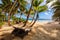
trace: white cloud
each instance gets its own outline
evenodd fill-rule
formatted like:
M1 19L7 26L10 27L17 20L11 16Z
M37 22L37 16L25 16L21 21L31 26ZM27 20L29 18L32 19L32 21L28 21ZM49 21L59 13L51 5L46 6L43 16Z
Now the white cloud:
M45 15L49 15L49 14L45 12Z
M52 9L47 9L50 11Z

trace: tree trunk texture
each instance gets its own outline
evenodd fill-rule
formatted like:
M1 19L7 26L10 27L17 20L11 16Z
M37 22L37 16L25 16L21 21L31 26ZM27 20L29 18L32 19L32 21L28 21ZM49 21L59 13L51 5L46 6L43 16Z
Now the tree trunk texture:
M8 25L11 26L10 21L11 14L12 10L15 5L17 1L18 0L14 1L14 3L10 10L10 11L8 15Z
M28 13L27 18L23 26L21 27L25 27L28 21L31 9L32 9L33 0L32 0L30 9Z
M37 12L36 18L33 23L33 24L29 26L32 27L36 22L39 17L38 13Z
M33 23L35 15L35 12L34 15L30 24Z

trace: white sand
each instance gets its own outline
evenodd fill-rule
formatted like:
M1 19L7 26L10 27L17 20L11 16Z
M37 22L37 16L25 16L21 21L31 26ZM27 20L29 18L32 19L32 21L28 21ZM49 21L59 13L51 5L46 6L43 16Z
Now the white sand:
M53 23L47 24L47 22L45 22L41 23L37 21L33 27L32 31L30 32L29 33L23 40L60 40L60 24ZM14 37L14 40L20 40L20 38L18 37ZM1 34L3 32L1 31L0 31ZM8 28L7 27L6 31L8 29ZM11 29L12 31L12 28L9 29L10 30ZM5 38L7 38L6 36ZM4 30L5 30L6 29L4 29Z

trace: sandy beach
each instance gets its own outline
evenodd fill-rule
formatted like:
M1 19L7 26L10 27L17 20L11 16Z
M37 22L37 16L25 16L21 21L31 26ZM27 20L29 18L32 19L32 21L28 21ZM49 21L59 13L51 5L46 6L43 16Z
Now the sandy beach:
M22 40L60 40L60 24L57 23L59 22L56 22L52 23L54 22L50 23L47 22L41 23L37 21L32 28L32 31L28 33L28 35L24 37L24 39ZM17 36L12 37L11 32L15 29L12 27L2 27L4 28L0 29L0 40L4 39L5 40L21 40L21 38L19 37L15 37Z

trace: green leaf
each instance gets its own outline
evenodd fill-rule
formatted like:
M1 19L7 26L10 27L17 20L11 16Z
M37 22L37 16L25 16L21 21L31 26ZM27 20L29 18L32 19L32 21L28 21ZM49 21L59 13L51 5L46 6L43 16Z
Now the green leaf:
M10 0L11 2L13 1L11 0Z
M45 5L43 6L38 6L38 12L42 12L47 10L47 6Z
M33 2L33 6L37 7L38 6L45 0L34 0Z
M34 0L33 2L33 6L37 7L38 5L38 0Z
M37 7L34 6L34 8L33 6L34 10L37 10Z
M34 11L32 9L30 12L31 15L34 15Z

